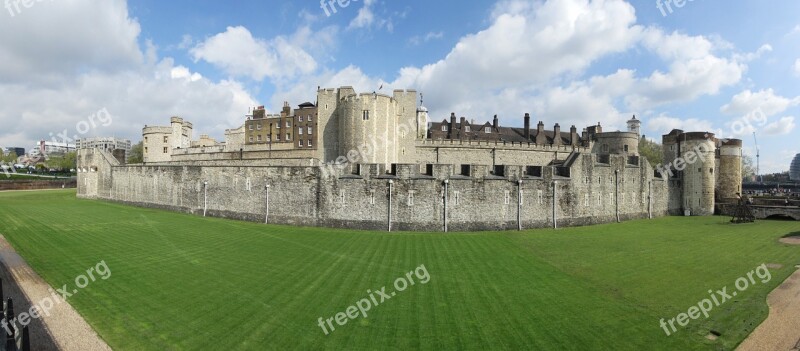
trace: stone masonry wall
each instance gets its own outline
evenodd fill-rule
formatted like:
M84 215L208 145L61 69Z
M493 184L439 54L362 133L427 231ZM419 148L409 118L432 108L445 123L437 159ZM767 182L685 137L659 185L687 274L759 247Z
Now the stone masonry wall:
M586 225L632 219L663 216L669 212L667 182L653 176L652 169L644 158L632 166L625 157L612 156L606 163L598 163L597 155L576 153L567 177L555 175L555 167L543 167L541 178L523 176L524 166L506 166L504 178L490 175L490 166L473 165L471 177L459 176L460 166L436 164L431 175L422 175L417 164L396 164L394 174L386 174L384 165L362 165L359 174L321 172L321 167L301 167L224 165L190 166L173 165L119 166L105 152L98 150L82 150L79 156L79 168L88 170L79 173L78 196L82 198L102 199L148 207L160 208L202 215L205 206L207 215L253 221L265 222L267 191L265 185L269 184L269 222L294 225L380 230L388 230L390 215L392 230L443 231L445 223L444 190L447 186L447 226L450 231L502 230L522 228L553 227L554 216L559 226ZM391 185L391 212L389 191Z

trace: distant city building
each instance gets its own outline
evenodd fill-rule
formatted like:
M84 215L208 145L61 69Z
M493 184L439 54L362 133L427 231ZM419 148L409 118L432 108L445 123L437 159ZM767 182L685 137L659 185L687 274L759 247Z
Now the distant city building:
M4 156L12 152L14 152L17 156L21 156L25 154L25 149L20 147L7 147L3 149Z
M112 137L97 137L95 138L90 138L80 139L76 141L76 149L91 149L96 148L112 152L115 150L126 150L126 156L131 149L132 145L131 140Z
M68 143L64 143L40 140L38 147L31 150L31 155L36 155L61 154L76 151L75 145L72 145Z
M790 167L790 179L796 181L800 181L800 154L797 154L792 163Z

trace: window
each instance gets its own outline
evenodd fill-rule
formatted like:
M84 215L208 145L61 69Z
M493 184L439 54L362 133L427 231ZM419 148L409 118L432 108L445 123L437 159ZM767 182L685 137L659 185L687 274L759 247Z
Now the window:
M148 149L146 146L144 149L144 150L145 155L148 151Z
M267 135L266 140L269 142L271 142L271 135Z
M312 147L312 140L307 140L307 145L308 147Z
M537 204L542 205L543 203L543 192L542 190L538 190L537 193Z
M368 110L364 110L363 112L362 110L362 119L366 121L369 120L369 112Z
M505 199L504 203L507 205L510 204L510 193L509 191L505 191Z
M597 197L597 204L598 206L602 205L602 199L601 195L598 194Z
M262 128L262 124L258 123L260 124L257 124L257 130L261 130Z
M163 152L164 154L168 153L168 149L167 147L163 147Z
M460 201L460 193L459 191L455 191L454 193L455 199L455 205L459 205Z
M486 127L485 126L484 131L487 134L491 134L492 132L492 131L490 127Z
M589 195L587 192L585 195L584 193L584 199L585 207L589 207L590 204Z
M257 137L257 141L260 142L262 141L262 135L258 135Z
M374 205L375 203L375 190L373 189L374 190L370 190L370 201L369 201L371 205Z
M407 205L409 206L413 206L414 204L414 193L413 191L409 191L408 194Z
M345 198L346 200L345 195L345 190L340 190L340 200L342 204L344 204L346 203Z
M303 129L304 128L300 127L298 129L298 135L303 135Z
M280 129L281 128L281 124L280 123L276 123L276 129Z
M290 121L286 121L286 127L289 128L291 127L291 123Z
M469 126L465 126L464 128L465 132L471 132L471 127Z
M313 133L313 127L307 127L307 134L310 135Z
M166 143L168 143L168 136L164 136L163 138L163 142Z
M298 118L300 123L304 122L304 118L303 116L299 116Z
M629 147L628 145L624 145L624 151L627 152L629 151Z
M144 140L146 144L148 141L148 137L145 137Z
M443 124L441 127L441 130L446 132L448 130L446 125Z
M312 122L312 115L308 115L307 121L310 122Z
M281 137L280 134L277 134L276 137L276 141L280 142L281 141Z
M251 123L248 127L248 129L252 131L253 130L253 126Z
M286 135L286 141L290 141L291 140L291 136L288 132Z
M253 143L251 142L253 142L253 137L249 137L249 142Z
M302 140L299 140L298 143L298 147L303 147L303 143Z

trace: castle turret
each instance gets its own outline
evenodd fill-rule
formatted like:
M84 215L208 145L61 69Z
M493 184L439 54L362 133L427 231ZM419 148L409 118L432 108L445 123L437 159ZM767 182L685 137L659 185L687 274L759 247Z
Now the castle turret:
M636 118L635 114L632 119L628 121L627 120L628 131L637 134L637 136L640 135L640 134L641 121L637 119Z
M717 197L721 200L737 198L737 194L741 194L742 188L742 140L736 139L729 139L719 141L719 166L717 170Z
M703 216L713 215L715 202L715 141L713 133L691 132L679 135L678 140L681 152L680 158L675 160L673 164L674 168L682 173L682 206L684 211L692 215Z
M417 122L416 124L417 128L417 139L424 139L427 137L428 129L428 121L429 119L428 114L428 110L423 103L422 94L420 94L420 105L417 110L417 114L416 118Z

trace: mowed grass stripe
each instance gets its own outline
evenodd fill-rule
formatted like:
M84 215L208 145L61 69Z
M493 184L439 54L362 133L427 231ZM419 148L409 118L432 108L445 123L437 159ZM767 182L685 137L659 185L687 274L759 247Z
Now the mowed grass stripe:
M454 349L730 349L746 335L743 331L766 317L765 295L791 272L790 263L799 259L798 249L777 244L776 238L799 229L796 222L760 222L755 226L724 226L724 218L670 218L582 228L512 232L467 234L366 232L267 225L215 219L74 198L74 192L0 193L0 231L51 285L67 283L103 258L114 272L110 280L94 283L69 300L113 347L124 350L275 349L416 349L431 350ZM766 261L788 265L774 272L773 282L755 287L706 321L697 321L668 338L658 326L658 317L673 317L705 297L705 290L730 285L738 277ZM369 311L369 318L357 318L326 336L316 324L318 317L330 318L382 286L393 292L393 281L423 263L432 277L428 284L417 284ZM710 326L723 330L723 337L715 343L703 339Z

